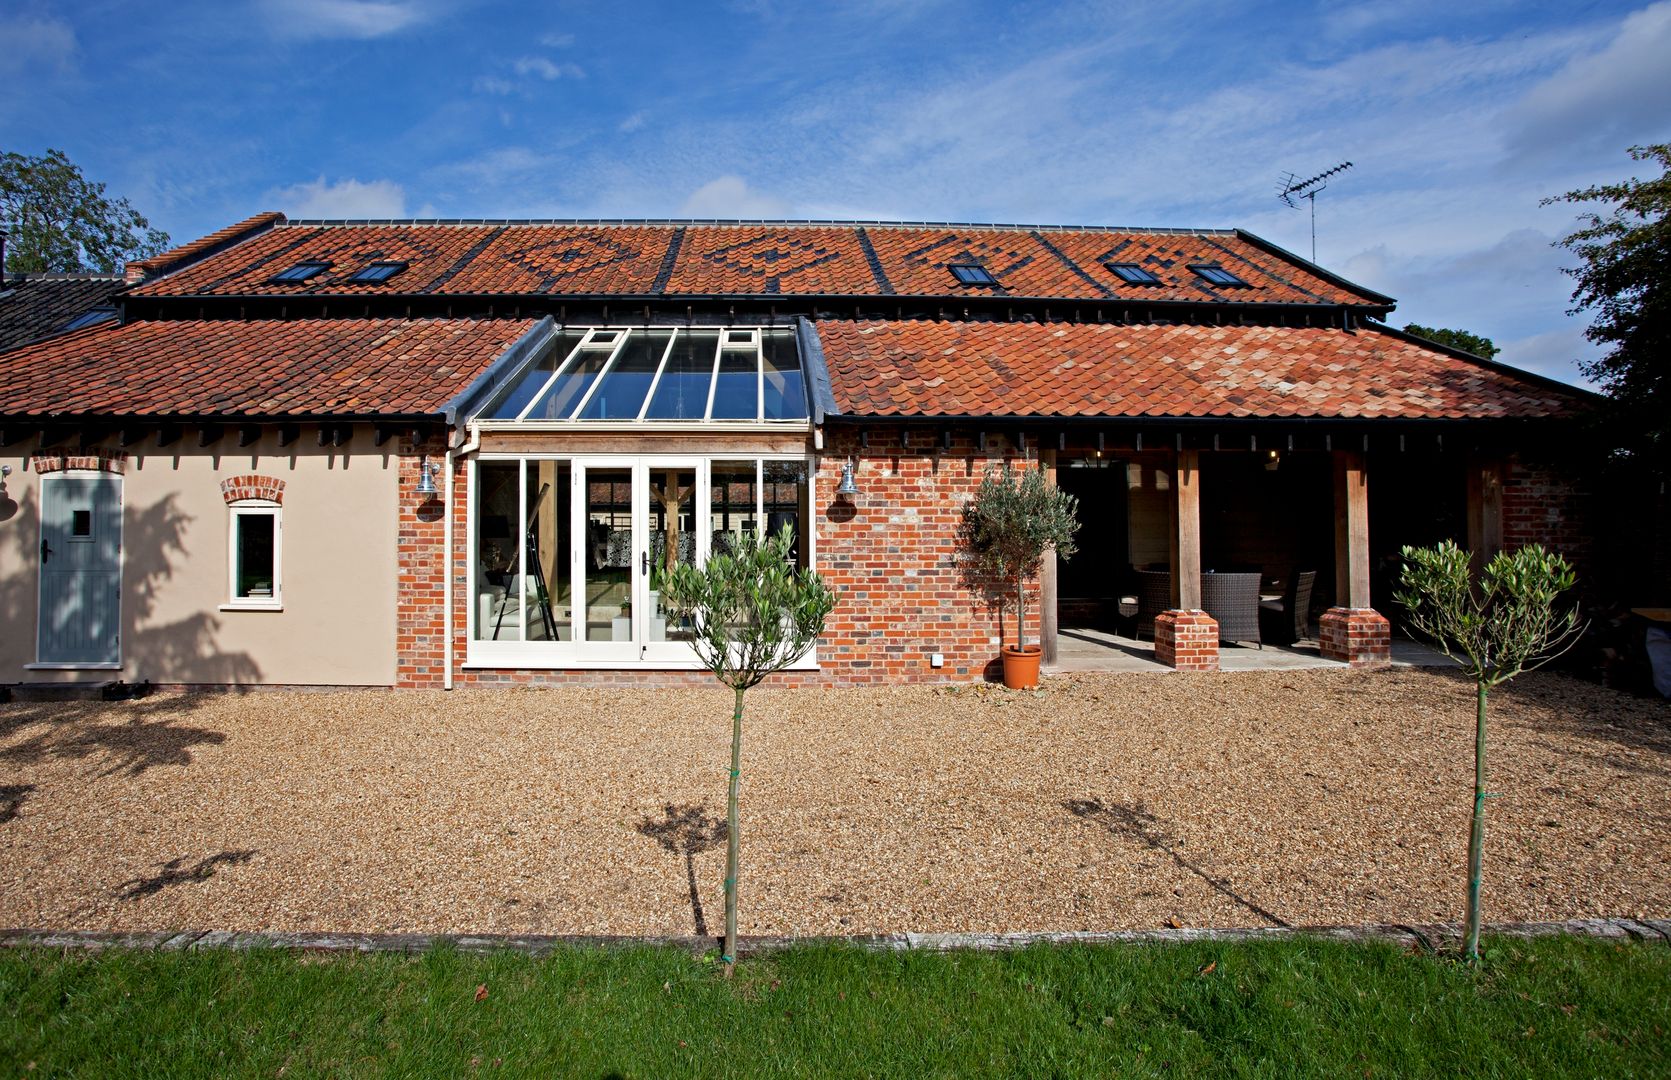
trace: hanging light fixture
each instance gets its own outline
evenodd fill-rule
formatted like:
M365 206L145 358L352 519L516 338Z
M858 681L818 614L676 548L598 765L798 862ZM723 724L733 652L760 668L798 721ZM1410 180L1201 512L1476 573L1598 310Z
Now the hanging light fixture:
M415 494L422 497L430 497L438 494L438 489L435 480L435 466L425 460L420 467L420 477L415 489Z
M850 498L859 495L859 490L856 482L854 461L851 457L843 464L841 480L836 490L836 495Z

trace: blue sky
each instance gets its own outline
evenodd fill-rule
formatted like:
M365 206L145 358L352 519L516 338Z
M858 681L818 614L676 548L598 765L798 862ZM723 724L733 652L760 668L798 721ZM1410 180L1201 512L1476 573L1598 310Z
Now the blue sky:
M1401 301L1393 320L1464 327L1495 338L1508 362L1575 380L1574 360L1592 354L1567 306L1566 256L1549 245L1574 219L1571 207L1538 207L1541 196L1632 174L1626 146L1671 138L1671 3L1162 3L1030 4L952 0L603 4L422 0L229 0L157 4L10 0L0 18L0 148L35 153L57 146L181 242L266 208L301 216L794 217L1244 227L1303 254L1309 250L1308 218L1274 199L1277 177L1355 162L1319 199L1319 262Z

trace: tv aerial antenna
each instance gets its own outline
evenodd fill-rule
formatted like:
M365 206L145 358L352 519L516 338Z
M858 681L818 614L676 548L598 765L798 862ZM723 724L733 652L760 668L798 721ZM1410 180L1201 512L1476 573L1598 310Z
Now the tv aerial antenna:
M1330 178L1353 167L1352 161L1346 161L1307 179L1301 180L1292 172L1284 173L1279 180L1278 198L1291 208L1300 208L1297 200L1304 199L1310 203L1311 245L1311 262L1316 263L1316 230L1315 201L1317 194L1326 189Z

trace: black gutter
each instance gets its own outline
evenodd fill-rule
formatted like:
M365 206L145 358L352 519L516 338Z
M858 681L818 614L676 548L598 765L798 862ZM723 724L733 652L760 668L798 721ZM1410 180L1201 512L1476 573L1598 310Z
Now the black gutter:
M1233 231L1235 235L1252 245L1278 257L1292 261L1307 271L1337 286L1380 301L1390 310L1397 305L1395 299L1360 285L1280 246L1246 230L1238 228Z

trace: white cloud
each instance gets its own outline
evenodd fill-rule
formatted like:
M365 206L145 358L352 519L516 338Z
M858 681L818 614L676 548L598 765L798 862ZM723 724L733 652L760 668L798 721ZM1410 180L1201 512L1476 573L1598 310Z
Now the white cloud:
M261 0L261 5L273 30L281 36L299 40L322 39L373 39L394 34L426 21L432 14L427 5L414 0Z
M686 199L680 210L681 214L702 218L782 218L789 214L790 204L783 200L751 188L743 178L735 175L724 175L701 186Z
M1511 340L1493 340L1502 350L1495 359L1503 363L1569 382L1582 382L1577 363L1581 358L1587 360L1595 357L1595 348L1583 337L1583 328L1574 325Z
M584 71L573 63L557 63L547 58L538 56L527 56L517 59L511 67L518 76L535 76L548 81L553 81L563 77L574 78L584 78Z
M576 39L573 33L548 33L543 35L538 39L540 45L550 48L565 48L573 45Z
M274 205L293 218L399 218L405 216L406 199L403 187L393 181L379 180L364 182L350 178L331 183L321 176L315 180L268 192L265 199L269 205Z
M617 130L621 133L629 133L637 131L643 128L647 120L647 114L643 111L637 111L622 120L617 126Z
M1514 159L1569 157L1579 148L1617 148L1664 135L1671 128L1666 117L1671 116L1671 0L1664 0L1625 18L1607 47L1573 57L1557 73L1538 84L1504 113L1505 145Z
M509 80L496 76L479 76L473 81L472 88L475 92L497 95L508 95L516 90L516 84Z
M49 71L66 75L75 69L78 48L75 32L68 23L56 18L27 16L0 22L0 62L0 74L11 76L40 71Z

